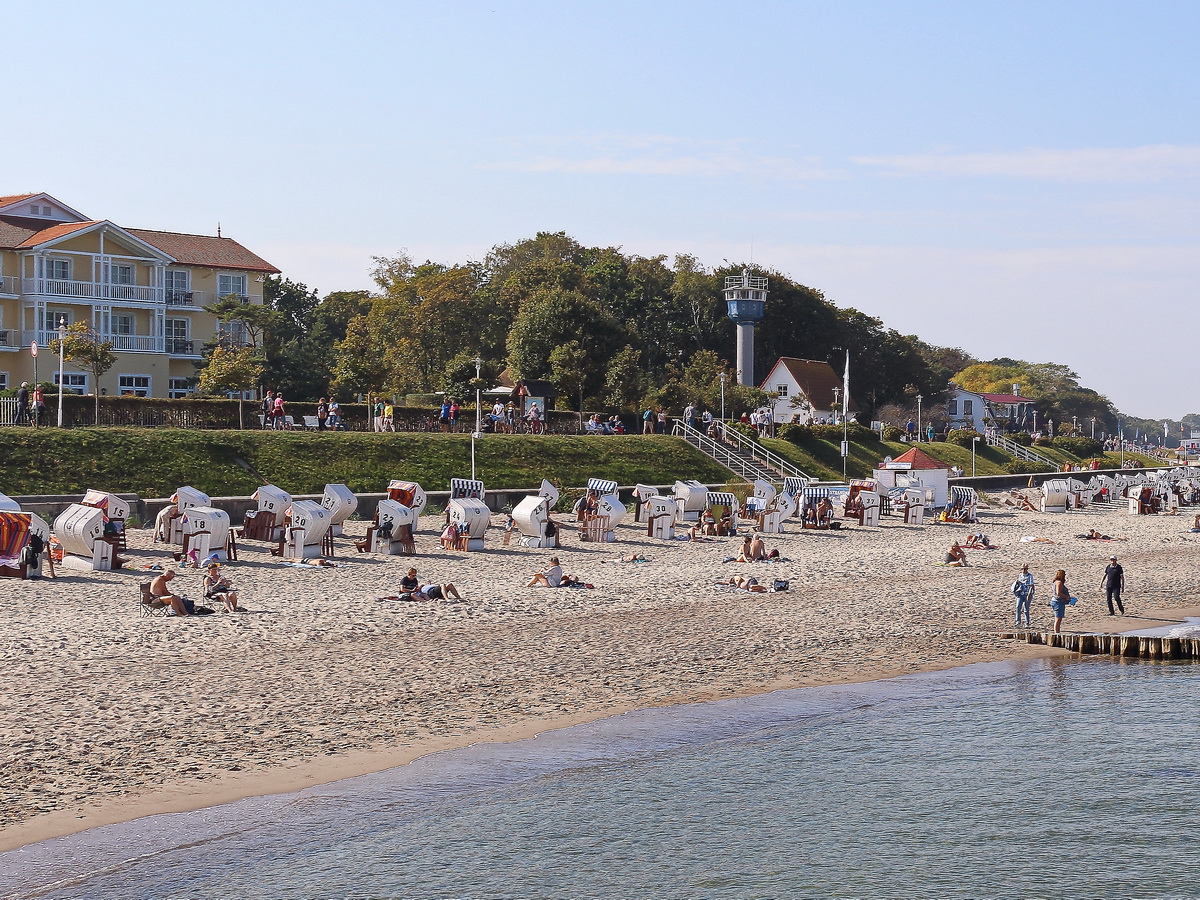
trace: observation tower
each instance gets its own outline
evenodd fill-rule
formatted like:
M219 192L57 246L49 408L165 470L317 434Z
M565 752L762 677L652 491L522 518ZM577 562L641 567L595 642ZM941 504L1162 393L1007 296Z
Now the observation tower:
M744 269L741 275L729 276L725 278L724 294L727 305L727 317L737 325L737 379L740 384L754 387L754 328L764 317L768 283L767 277L753 276Z

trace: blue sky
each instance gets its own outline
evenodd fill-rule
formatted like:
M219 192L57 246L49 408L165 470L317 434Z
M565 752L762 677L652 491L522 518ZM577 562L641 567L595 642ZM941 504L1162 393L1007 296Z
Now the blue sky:
M1200 411L1193 393L1197 285L1200 281L1200 87L1197 62L1200 3L911 2L569 3L240 2L44 2L3 5L13 101L0 143L6 178L0 193L45 190L86 214L128 226L213 233L217 226L319 292L369 287L370 257L406 250L419 261L480 259L491 246L550 230L643 255L691 253L710 266L753 258L907 333L976 354L1066 363L1128 413L1162 417Z

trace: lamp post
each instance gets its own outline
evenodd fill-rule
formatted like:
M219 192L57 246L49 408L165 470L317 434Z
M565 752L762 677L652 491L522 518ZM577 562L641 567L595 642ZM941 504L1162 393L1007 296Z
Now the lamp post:
M1037 412L1036 408L1033 412L1033 430L1036 434L1038 430L1037 423Z
M475 442L481 435L481 372L482 360L479 356L473 360L476 366L476 421L475 428L471 436L471 475L472 481L476 480L476 463Z
M1118 432L1119 439L1120 457L1121 468L1124 469L1124 449L1123 426L1123 421L1118 420L1119 431Z
M65 340L67 332L66 318L64 314L60 318L57 329L60 347L59 348L58 408L57 421L58 427L63 427L63 394L64 372L65 348Z
M1094 416L1090 418L1091 426L1091 436L1094 440L1095 436L1095 427L1096 419Z
M972 438L972 477L976 477L976 447L979 437L977 436Z
M834 386L832 390L834 395L834 405L835 409L833 410L834 416L834 424L837 424L837 417L839 410L839 400L841 389L839 386Z
M1072 435L1077 435L1077 416L1072 416L1072 423L1073 427L1072 431Z
M923 396L919 393L916 398L918 408L917 431L917 442L920 443L922 439L922 406Z
M720 379L720 390L721 410L720 415L722 423L722 428L724 427L725 413L725 386L727 375L723 370L719 375Z

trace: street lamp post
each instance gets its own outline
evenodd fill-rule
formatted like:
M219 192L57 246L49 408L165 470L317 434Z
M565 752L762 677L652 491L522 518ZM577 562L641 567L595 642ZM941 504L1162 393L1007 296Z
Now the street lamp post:
M724 427L725 413L725 386L727 375L723 370L719 375L720 379L720 388L721 410L720 415L722 423L722 428Z
M473 360L476 366L476 421L475 428L471 436L471 475L472 481L476 480L476 461L475 442L481 435L481 372L482 360L479 356Z
M922 406L923 396L919 393L916 398L918 408L917 429L917 442L920 443L922 439Z
M64 373L65 347L65 340L67 333L66 318L64 314L60 318L57 330L60 344L59 350L58 407L57 422L59 428L63 427L63 395Z
M972 477L976 477L976 445L980 437L977 436L972 438Z
M837 424L837 417L840 411L839 402L840 394L841 390L839 386L834 386L832 390L834 395L834 424Z
M1123 425L1122 421L1118 419L1119 430L1118 434L1119 438L1120 460L1121 468L1124 469L1124 448Z
M1072 416L1072 424L1073 426L1072 431L1072 435L1077 435L1077 416Z
M1091 424L1091 436L1094 440L1095 436L1095 427L1096 419L1093 415L1090 420Z

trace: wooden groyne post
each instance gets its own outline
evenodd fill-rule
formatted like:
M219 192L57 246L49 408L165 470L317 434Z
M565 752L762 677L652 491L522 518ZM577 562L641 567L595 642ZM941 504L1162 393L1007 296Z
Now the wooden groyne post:
M1165 637L1096 633L1061 633L1029 631L1011 633L1004 636L1029 643L1061 648L1082 654L1160 660L1200 659L1200 637Z

